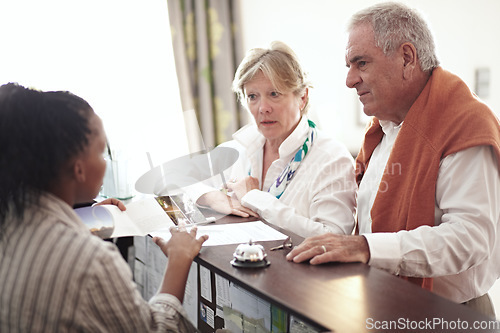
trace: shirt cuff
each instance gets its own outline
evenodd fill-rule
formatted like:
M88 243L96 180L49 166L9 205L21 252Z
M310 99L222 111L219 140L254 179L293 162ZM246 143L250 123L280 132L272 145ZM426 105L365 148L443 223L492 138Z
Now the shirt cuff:
M263 212L267 210L268 208L273 206L278 199L269 193L259 190L255 189L250 191L243 196L241 200L241 204L245 207L249 208L258 214L266 220L266 216L263 216Z
M171 308L178 312L183 316L187 318L187 314L181 303L178 299L178 298L170 294L163 293L159 293L155 295L149 300L149 304L154 305L159 305L166 308L166 307Z
M190 199L195 203L196 203L199 198L203 195L209 192L218 191L219 189L206 185L202 183L199 183L185 188L185 191Z
M400 270L399 267L401 259L400 240L398 233L369 233L363 235L367 241L370 252L370 259L368 264L373 267L379 268L387 271L394 275L398 275Z

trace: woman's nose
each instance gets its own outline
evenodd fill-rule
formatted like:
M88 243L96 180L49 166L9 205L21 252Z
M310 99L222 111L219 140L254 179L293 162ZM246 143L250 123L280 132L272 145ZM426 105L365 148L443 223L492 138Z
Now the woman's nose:
M269 102L266 98L262 98L260 103L259 106L259 112L264 113L273 111L272 110L272 108Z

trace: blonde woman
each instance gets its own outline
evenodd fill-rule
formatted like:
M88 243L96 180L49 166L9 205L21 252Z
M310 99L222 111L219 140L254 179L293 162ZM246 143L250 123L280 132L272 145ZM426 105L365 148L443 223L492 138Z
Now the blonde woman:
M223 175L230 181L227 185L227 193L208 186L197 186L197 203L223 213L244 216L259 216L269 222L292 231L304 237L331 232L350 235L354 227L355 196L354 161L346 147L319 130L307 116L309 105L309 91L311 85L294 52L282 42L273 42L268 49L257 48L249 51L237 69L233 83L233 89L237 94L242 104L253 116L254 122L242 128L233 135L233 140L221 145L235 148L239 153L239 160Z

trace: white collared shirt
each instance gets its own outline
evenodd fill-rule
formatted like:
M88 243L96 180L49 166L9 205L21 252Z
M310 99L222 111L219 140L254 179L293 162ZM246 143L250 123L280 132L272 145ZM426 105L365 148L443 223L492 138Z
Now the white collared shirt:
M385 135L379 145L374 151L358 192L358 219L360 231L367 239L370 250L370 265L388 271L393 274L417 277L434 277L433 292L459 303L481 296L488 291L500 275L500 249L497 233L500 228L500 180L498 164L494 151L488 146L477 146L449 155L441 161L436 185L435 218L434 227L422 226L414 230L394 233L371 233L371 218L370 213L377 190L394 142L401 126L388 122L380 121Z

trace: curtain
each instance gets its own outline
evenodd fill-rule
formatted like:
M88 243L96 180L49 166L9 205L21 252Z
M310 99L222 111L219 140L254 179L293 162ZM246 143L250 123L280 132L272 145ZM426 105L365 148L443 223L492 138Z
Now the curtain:
M238 1L226 0L167 0L172 37L173 48L182 106L188 135L189 147L191 153L211 148L230 139L232 134L244 124L248 119L245 111L240 107L235 95L230 88L236 68L243 57L243 48L241 44L240 18Z

